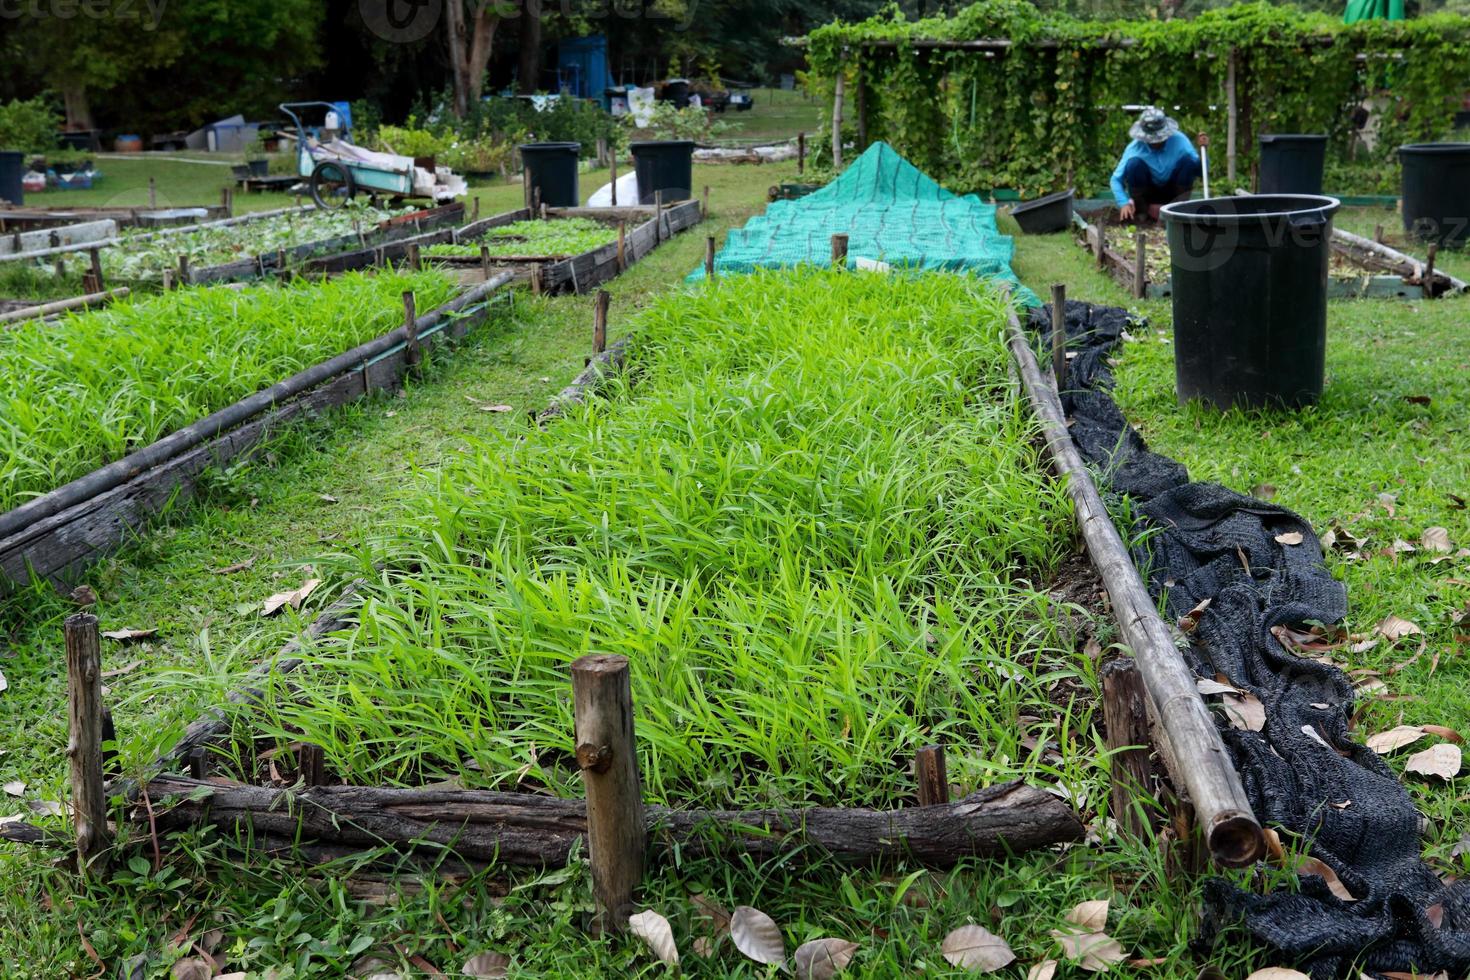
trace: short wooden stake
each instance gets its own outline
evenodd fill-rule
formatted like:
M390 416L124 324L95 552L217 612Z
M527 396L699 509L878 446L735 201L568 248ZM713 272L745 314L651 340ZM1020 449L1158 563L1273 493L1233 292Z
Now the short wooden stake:
M831 261L832 267L845 269L849 242L849 235L841 233L831 235Z
M192 779L203 780L208 776L209 768L207 751L204 746L197 746L188 753L189 772Z
M475 196L472 200L473 203L471 219L472 222L479 220L480 212L480 196Z
M79 868L85 873L92 859L108 847L110 838L107 826L106 800L102 768L102 716L100 639L97 616L81 611L70 616L64 621L64 631L68 684L68 707L69 739L66 751L69 764Z
M1058 392L1064 390L1066 382L1066 285L1059 283L1052 286L1052 315L1051 344L1053 373Z
M709 211L710 189L709 185L704 185L702 193L701 216L702 220L709 216Z
M154 177L150 177L148 184L148 193L149 209L156 209L156 181Z
M661 189L656 191L654 196L656 241L662 241L664 237L663 230L663 209L664 193Z
M586 795L588 853L597 908L596 928L598 932L622 931L633 908L633 899L643 875L647 839L635 745L630 675L627 657L592 653L571 664L575 727L575 754L582 772Z
M1428 245L1426 261L1424 267L1422 288L1425 298L1430 299L1434 298L1433 280L1435 263L1438 249L1438 243L1432 243Z
M1151 835L1153 822L1161 816L1148 802L1154 798L1146 693L1142 678L1133 659L1124 657L1111 661L1101 669L1104 719L1111 777L1110 811L1119 829L1141 840Z
M105 291L104 279L100 259L100 250L92 247L89 251L90 269L90 282L84 292L101 292Z
M538 205L538 210L539 220L544 221L548 220L548 212L546 204L543 202ZM539 189L538 191L538 197L539 195Z
M1091 226L1091 232L1095 254L1096 266L1099 271L1106 269L1106 241L1101 223Z
M715 273L715 256L716 252L714 236L707 236L706 242L705 259L705 270L707 278L713 278Z
M1146 236L1141 230L1136 233L1136 249L1134 259L1134 298L1141 299L1146 296Z
M233 218L233 187L226 186L222 188L221 203L226 218Z
M1384 226L1381 224L1376 224L1373 235L1373 241L1379 244L1384 244Z
M542 295L543 289L543 285L541 275L541 268L539 265L531 267L530 274L530 283L532 294L538 296Z
M798 158L797 162L798 166L798 174L803 174L806 154L806 133L802 131L798 133L797 142Z
M618 224L617 249L617 267L620 273L626 270L627 266L626 257L626 220L620 220Z
M594 304L593 345L593 355L602 354L606 349L607 320L611 295L605 290L598 290Z
M173 269L169 268L164 268L161 274L161 287L164 292L172 291L175 287L174 285L175 273Z
M297 750L298 773L303 783L309 787L325 785L324 753L321 746L313 743L302 743Z
M58 256L55 260L54 265L54 274L57 279L63 279L66 274L65 263L62 257Z
M942 745L935 744L923 747L916 752L914 762L914 773L917 789L917 798L920 806L929 806L949 803L949 791L944 750Z
M187 254L182 254L178 256L178 287L182 288L191 282L190 261Z
M482 275L487 281L490 277L490 271L491 263L488 245L480 245L480 260Z
M420 247L417 243L410 243L408 247L408 259L410 268L416 271L420 271L422 267Z
M538 187L532 187L531 198L531 209L534 214L540 214L542 219L545 220L544 211L542 210L541 189Z
M610 180L611 206L617 207L618 203L617 196L617 154L615 148L610 156Z
M416 374L422 359L422 353L417 329L415 296L412 291L403 291L402 298L405 314L405 327L406 337L405 362Z

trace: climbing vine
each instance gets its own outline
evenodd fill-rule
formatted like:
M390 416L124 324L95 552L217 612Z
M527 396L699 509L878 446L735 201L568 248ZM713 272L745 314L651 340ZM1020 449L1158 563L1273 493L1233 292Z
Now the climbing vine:
M843 138L857 138L855 86L863 86L866 137L887 140L917 164L959 189L1013 187L1030 194L1074 184L1087 191L1104 187L1135 115L1123 107L1148 103L1165 107L1190 135L1203 131L1212 135L1212 174L1224 187L1227 66L1234 51L1238 111L1237 182L1246 183L1256 156L1256 134L1274 132L1325 132L1331 137L1330 167L1354 166L1387 175L1398 144L1448 137L1470 82L1470 18L1444 13L1400 22L1366 21L1346 26L1330 17L1259 1L1217 9L1190 20L1101 22L1043 13L1026 0L982 0L952 15L907 22L896 9L859 23L833 23L808 35L809 88L830 98L838 71L848 79ZM925 46L916 42L1009 39L1010 47L996 51ZM830 153L830 118L828 135L816 145Z

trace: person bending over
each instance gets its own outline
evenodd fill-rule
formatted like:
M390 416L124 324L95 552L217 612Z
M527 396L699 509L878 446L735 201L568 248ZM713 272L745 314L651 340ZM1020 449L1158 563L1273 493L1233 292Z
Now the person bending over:
M1178 123L1158 108L1151 107L1144 110L1128 132L1131 138L1111 177L1111 186L1122 221L1158 220L1160 208L1164 205L1187 197L1201 172L1201 158L1186 136L1180 132ZM1208 136L1200 133L1199 146L1208 146Z

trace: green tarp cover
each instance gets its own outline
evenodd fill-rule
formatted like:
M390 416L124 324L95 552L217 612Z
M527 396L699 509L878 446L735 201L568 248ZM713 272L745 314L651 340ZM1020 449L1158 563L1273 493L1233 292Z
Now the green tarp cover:
M805 263L830 265L832 234L848 234L848 268L863 268L880 261L895 269L966 271L1011 283L1021 301L1034 306L1038 300L1018 282L1010 266L1013 253L1013 239L998 232L994 207L973 195L955 195L911 164L886 143L874 143L830 184L802 198L776 201L740 229L731 229L714 262L717 274L747 273L759 268L783 268ZM689 278L703 278L701 266Z
M1405 15L1403 0L1349 0L1344 17L1344 22L1348 24L1370 19L1403 20Z

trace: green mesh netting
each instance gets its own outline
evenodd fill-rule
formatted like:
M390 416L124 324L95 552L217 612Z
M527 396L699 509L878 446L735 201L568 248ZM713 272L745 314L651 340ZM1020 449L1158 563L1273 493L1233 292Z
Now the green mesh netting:
M994 208L973 195L959 196L945 189L882 141L873 144L830 184L804 197L773 202L764 214L751 219L742 229L731 229L715 260L716 273L737 274L760 268L786 268L803 263L830 264L832 234L848 233L848 268L864 268L880 262L892 268L965 271L1011 283L1019 300L1030 306L1039 303L1033 294L1020 284L1009 265L1014 251L1011 237L998 233ZM702 266L689 276L690 280L704 277Z

